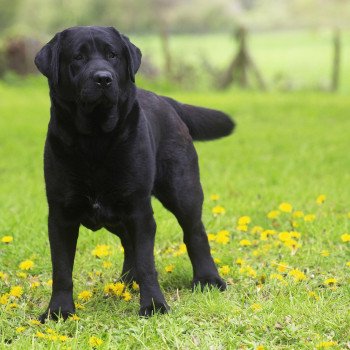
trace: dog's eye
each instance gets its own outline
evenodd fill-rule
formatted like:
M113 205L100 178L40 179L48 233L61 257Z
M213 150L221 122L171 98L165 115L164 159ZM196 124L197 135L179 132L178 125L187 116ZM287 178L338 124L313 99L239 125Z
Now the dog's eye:
M73 59L78 60L82 60L83 58L84 57L80 54L77 55L73 57L75 58Z
M119 58L118 57L118 55L117 54L113 52L109 52L107 55L109 59Z

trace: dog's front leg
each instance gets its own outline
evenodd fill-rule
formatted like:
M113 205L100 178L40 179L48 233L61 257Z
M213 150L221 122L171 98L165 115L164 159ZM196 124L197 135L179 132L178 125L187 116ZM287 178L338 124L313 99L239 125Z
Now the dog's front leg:
M130 211L126 222L128 231L131 236L134 246L135 261L136 265L137 280L140 286L140 307L139 316L150 316L156 312L165 313L169 310L169 308L161 291L157 277L157 273L155 268L154 255L154 244L156 228L156 224L153 215L153 211L151 206L150 199L139 201Z
M48 222L49 236L53 273L52 296L48 308L45 313L40 316L40 320L43 324L48 317L57 320L60 315L65 320L70 314L74 314L75 310L73 299L73 290L72 273L79 229L79 222L71 219L64 215L63 211L56 208L50 208Z

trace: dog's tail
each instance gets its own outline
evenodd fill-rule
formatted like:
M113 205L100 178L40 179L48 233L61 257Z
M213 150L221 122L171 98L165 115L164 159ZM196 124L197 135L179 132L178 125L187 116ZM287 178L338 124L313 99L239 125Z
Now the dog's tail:
M235 123L229 116L222 112L215 110L180 103L168 97L164 97L176 111L188 128L193 140L210 140L226 136L232 133L235 127Z

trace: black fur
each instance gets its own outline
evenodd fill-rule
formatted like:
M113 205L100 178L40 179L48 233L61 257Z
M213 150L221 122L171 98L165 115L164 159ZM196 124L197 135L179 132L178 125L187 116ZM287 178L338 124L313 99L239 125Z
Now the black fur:
M200 183L197 158L192 139L210 139L227 135L233 130L233 122L221 112L182 104L172 100L135 87L134 78L141 61L141 52L128 39L113 28L97 27L74 27L57 34L37 55L35 62L39 69L49 80L51 103L51 115L45 147L44 164L46 188L49 211L48 225L53 269L53 286L51 299L47 311L40 317L43 323L48 316L55 318L60 314L65 318L74 313L72 272L79 228L81 224L95 231L103 227L120 237L125 253L123 269L121 278L127 283L137 281L140 286L140 315L148 316L157 311L166 312L169 308L160 289L155 268L153 252L156 226L151 205L151 195L156 196L176 217L184 232L184 239L193 267L193 285L215 286L222 290L227 286L220 277L211 256L207 236L201 220L203 195Z

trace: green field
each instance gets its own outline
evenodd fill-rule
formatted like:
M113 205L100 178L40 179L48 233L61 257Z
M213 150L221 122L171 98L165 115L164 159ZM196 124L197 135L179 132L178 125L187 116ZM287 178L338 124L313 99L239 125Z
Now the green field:
M118 296L105 297L104 287L115 280L122 268L122 253L118 239L104 230L94 233L86 229L81 229L74 272L75 300L82 306L77 310L78 320L38 325L33 322L46 307L50 296L51 268L46 224L47 210L44 192L42 153L49 112L49 102L46 83L35 79L21 85L0 84L0 349L87 349L94 346L100 349L306 349L324 348L347 349L350 341L350 240L350 226L350 185L349 120L350 100L346 95L305 92L283 94L234 91L219 93L173 92L172 96L179 100L220 109L234 116L238 126L234 135L218 141L196 144L200 159L201 175L205 196L203 218L211 239L212 253L229 286L224 294L214 290L203 293L190 291L191 269L189 260L181 245L182 233L174 218L155 201L154 208L158 226L155 253L161 286L172 309L171 314L142 320L137 315L139 305L137 291L131 291L132 298L129 302ZM107 255L98 258L91 253L97 245L108 245ZM269 219L266 214L278 208L282 202L290 203L293 208L285 205L277 218ZM29 270L21 270L19 266L26 259L35 263ZM212 209L219 205L226 209L223 215L213 216ZM250 216L251 223L237 227L241 216ZM77 299L81 291L90 291L85 300ZM320 194L327 196L323 204L315 203ZM9 244L1 241L6 235L14 238ZM215 201L210 198L216 193L220 198Z

